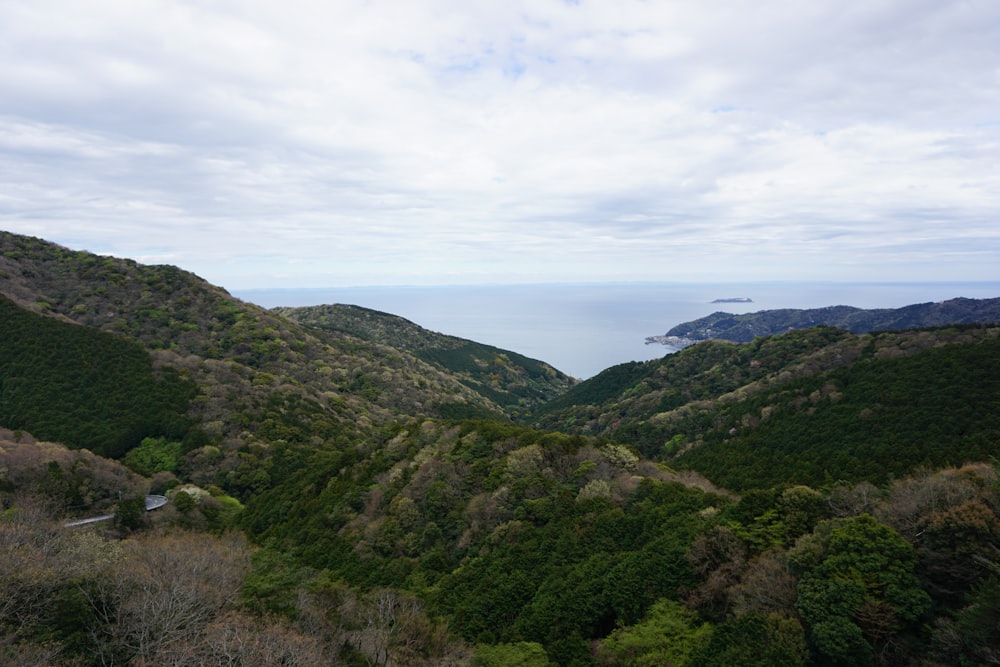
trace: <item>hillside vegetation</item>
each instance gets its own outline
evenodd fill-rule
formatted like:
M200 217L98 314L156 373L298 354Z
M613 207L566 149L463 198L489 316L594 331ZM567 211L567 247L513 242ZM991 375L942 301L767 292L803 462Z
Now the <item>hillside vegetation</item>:
M145 437L165 437L183 441L192 429L194 421L187 416L188 407L197 390L193 382L183 380L175 370L167 368L154 372L152 359L146 349L135 341L35 314L20 308L0 294L0 320L3 324L3 334L0 338L0 424L8 428L27 430L43 438L90 450L108 457L120 457ZM191 438L196 440L200 434L191 433Z
M321 339L292 321L240 301L191 274L169 266L152 266L70 250L41 240L0 232L0 283L13 323L15 308L46 317L51 322L76 322L87 338L152 358L154 375L164 378L176 377L196 388L194 397L188 396L184 417L197 428L188 439L176 428L136 425L130 415L145 408L131 407L120 413L114 397L127 394L135 402L162 390L163 384L142 388L118 384L115 374L101 376L100 383L77 397L75 389L89 381L83 371L105 355L86 342L76 360L65 367L73 377L44 376L48 369L59 368L62 357L47 357L39 346L31 353L46 362L31 366L35 379L24 382L7 409L15 428L38 428L39 419L45 420L44 436L120 456L149 436L183 439L193 477L200 482L228 485L244 494L267 478L265 460L274 444L317 447L354 442L402 415L507 417L503 409L453 376L406 352L340 332L325 332ZM80 434L65 435L75 422L65 416L63 406L76 406L89 394L103 406L78 423L86 427ZM64 421L64 430L50 431L46 420ZM43 327L25 313L15 317ZM112 435L98 443L100 429ZM72 355L72 346L63 346L61 354ZM23 363L10 372L26 373ZM43 401L28 400L48 391ZM163 411L177 407L168 400ZM66 331L50 324L51 331Z
M764 338L743 345L721 341L706 341L659 360L616 367L582 383L542 408L535 423L540 427L600 436L634 444L645 456L696 470L730 489L764 488L781 483L821 484L838 480L882 482L921 467L936 467L996 456L1000 435L997 406L1000 399L1000 327L971 326L858 335L832 328L815 328Z
M170 266L143 266L134 262L73 251L36 239L0 232L0 272L5 294L23 308L77 322L91 328L124 334L153 351L157 363L181 369L203 388L205 400L200 417L206 421L222 421L216 432L239 439L247 424L258 425L270 419L280 421L285 409L274 410L268 406L306 401L314 404L332 421L342 425L390 420L398 413L436 415L443 406L449 412L463 407L471 413L503 416L502 410L452 377L401 351L346 334L328 335L322 341L293 322L236 299L194 275Z
M1000 662L1000 471L1000 328L978 324L860 334L817 326L739 343L711 339L659 360L619 365L578 384L538 360L430 331L395 316L351 306L264 310L241 302L187 272L73 251L39 240L0 232L0 573L0 664L57 666L255 664L380 666L607 665L974 665ZM67 529L66 518L113 512L114 520ZM142 494L166 493L168 506L145 513Z
M468 340L429 331L401 317L353 305L324 305L312 307L274 308L274 312L300 324L325 331L343 332L401 350L456 376L462 383L501 406L515 419L563 392L574 384L574 380L545 363L516 353Z

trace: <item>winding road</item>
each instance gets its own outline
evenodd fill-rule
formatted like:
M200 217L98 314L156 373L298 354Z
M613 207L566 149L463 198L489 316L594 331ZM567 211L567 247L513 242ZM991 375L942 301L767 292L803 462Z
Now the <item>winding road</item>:
M72 521L64 524L65 527L71 527L90 524L110 520L114 518L114 513L89 518ZM168 501L167 497L160 495L147 495L145 498L145 510L149 511L157 509L165 505Z

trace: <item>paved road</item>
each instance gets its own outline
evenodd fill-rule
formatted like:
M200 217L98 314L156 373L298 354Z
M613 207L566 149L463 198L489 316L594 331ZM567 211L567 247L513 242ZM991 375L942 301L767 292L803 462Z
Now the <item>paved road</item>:
M165 505L168 501L167 497L160 495L147 495L145 498L145 509L149 511L160 508ZM107 514L85 519L77 520L64 524L65 527L70 527L90 524L110 520L114 518L114 514Z
M148 511L160 508L166 504L168 500L165 496L159 495L147 495L145 498L145 509Z

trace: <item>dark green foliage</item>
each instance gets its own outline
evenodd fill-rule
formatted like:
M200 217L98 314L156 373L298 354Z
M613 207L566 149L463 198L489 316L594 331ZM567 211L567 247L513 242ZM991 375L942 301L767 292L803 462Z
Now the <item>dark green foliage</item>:
M148 267L0 233L0 269L10 301L0 298L0 424L123 457L133 470L157 477L156 485L191 481L212 495L175 494L166 521L220 533L238 523L258 546L235 618L249 612L312 630L342 645L327 654L348 664L385 663L388 649L363 642L389 631L411 652L394 656L396 664L432 663L427 647L453 633L467 642L453 664L693 665L913 663L923 655L947 665L995 662L1000 516L996 470L986 463L906 478L916 466L931 469L1000 453L1000 344L996 328L964 327L859 336L824 326L738 344L712 340L657 361L619 365L557 396L574 383L543 363L488 346L428 332L400 318L348 306L265 313L173 267ZM0 500L8 508L26 487L60 511L103 506L125 490L116 518L120 536L158 518L141 507L142 479L93 464L97 457L2 432ZM3 551L0 609L22 612L27 595L59 614L44 621L47 636L76 656L93 640L84 632L91 588L63 580L65 564L48 568L53 590L21 588L36 558L23 548ZM61 536L78 535L74 548L97 545L89 532L70 533L56 525L31 547L44 557ZM20 508L0 512L4 540L17 539ZM743 493L740 499L705 492L712 487L692 469ZM538 413L537 430L513 422ZM670 460L673 470L638 455ZM114 550L141 540L141 530Z
M995 574L976 587L969 599L968 604L958 613L953 626L960 640L955 646L954 636L948 633L946 644L950 650L946 650L947 657L964 666L987 664L996 664L1000 659L1000 574Z
M275 314L237 300L223 290L175 267L139 265L135 262L74 251L41 240L0 232L0 272L5 278L0 291L27 310L129 337L154 353L158 367L171 367L197 382L201 394L191 411L207 426L199 437L184 437L185 452L222 439L239 446L255 438L287 439L282 433L281 405L293 396L307 399L296 407L294 438L313 447L325 440L359 438L368 426L390 421L400 414L438 415L435 408L441 404L473 404L496 417L503 417L503 408L463 384L458 377L423 362L408 352L340 333L308 330Z
M629 362L606 369L595 376L579 383L561 395L547 402L536 411L539 415L555 412L570 406L590 404L596 405L612 399L628 389L640 383L653 370L653 364L646 362Z
M809 632L809 637L816 651L833 664L868 664L874 661L873 651L895 644L895 635L915 626L931 608L931 599L921 588L914 572L917 556L912 546L893 530L867 514L855 518L833 522L818 562L804 573L799 584L798 608Z
M974 343L941 346L901 358L872 358L820 375L798 380L723 408L717 418L723 428L705 435L705 444L677 457L676 464L693 467L725 487L736 489L767 487L783 483L819 484L838 479L881 483L893 476L901 476L920 466L935 468L971 460L983 460L1000 453L1000 410L994 409L1000 399L1000 338L987 338ZM768 419L758 419L766 407ZM737 432L731 435L726 429L729 424ZM760 423L747 428L753 417Z
M114 518L114 523L117 528L130 532L145 527L147 524L145 514L145 505L144 498L140 497L134 497L130 498L125 498L119 501L115 509Z
M3 335L0 339L0 425L32 432L35 436L90 450L106 456L120 457L146 437L183 438L191 428L191 422L184 414L196 391L194 384L182 379L170 368L154 372L151 359L140 345L117 336L40 316L22 309L0 295L0 319L3 323Z
M742 345L709 340L656 361L608 370L622 384L585 381L548 405L552 408L536 420L540 427L607 437L630 444L652 459L670 457L671 464L693 468L727 488L742 490L794 483L816 486L838 480L882 482L921 467L940 467L1000 455L1000 395L995 378L1000 376L1000 342L997 328L966 326L942 329L859 335L824 327L795 331Z
M310 569L302 566L296 562L287 554L268 549L261 549L253 552L251 569L243 583L242 594L244 603L257 611L292 617L295 612L296 595L314 574Z
M784 618L776 615L766 616L756 613L748 613L715 627L707 643L696 649L689 664L693 667L709 667L723 665L746 667L799 667L810 663L808 649L801 624L797 620Z
M563 637L602 637L619 623L637 621L656 598L676 595L680 586L692 584L690 569L683 555L698 525L691 512L705 501L692 492L655 484L643 485L623 511L607 508L597 513L562 510L559 505L546 523L537 527L522 522L508 526L488 548L441 581L440 608L454 616L457 630L471 639L487 634L500 641L520 637L552 646Z
M619 623L638 621L653 602L695 582L684 554L703 522L695 513L720 499L676 484L645 479L621 500L581 494L589 475L616 475L609 466L616 460L628 466L629 456L607 444L601 451L585 438L536 431L506 423L483 421L451 426L428 423L408 425L388 438L377 455L356 463L330 452L316 455L297 472L271 470L280 482L250 501L242 520L264 545L293 555L300 562L354 585L426 589L431 609L451 619L452 628L468 640L483 643L529 641L541 644L558 665L589 659L588 641L606 634Z
M481 405L465 402L444 402L437 405L437 410L440 416L444 419L452 420L483 419L495 418L495 415L489 410Z
M650 458L662 457L668 442L674 450L681 448L676 438L689 442L718 427L716 399L721 395L740 391L777 373L807 357L850 338L850 334L830 328L819 328L755 341L749 345L738 345L725 341L707 341L658 360L617 366L575 387L543 408L537 419L537 426L603 436L632 444ZM653 415L668 415L668 419L652 420Z
M174 495L173 500L174 507L183 514L186 514L192 511L198 505L197 501L193 495L184 491L180 491Z

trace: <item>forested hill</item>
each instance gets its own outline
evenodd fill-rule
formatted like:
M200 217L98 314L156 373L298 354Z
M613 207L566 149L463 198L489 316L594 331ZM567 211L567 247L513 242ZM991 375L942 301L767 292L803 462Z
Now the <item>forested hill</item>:
M401 317L357 306L340 304L293 308L279 307L272 311L300 324L325 331L344 332L405 351L456 376L466 385L504 407L514 416L528 412L568 389L575 381L546 363L506 350L468 340L431 331Z
M762 488L782 483L820 484L837 479L880 482L923 466L936 467L1000 455L1000 328L972 325L927 330L857 334L827 327L799 330L742 344L715 340L702 342L659 360L616 366L580 384L545 406L536 419L535 426L609 438L636 446L645 456L692 468L730 489Z
M954 324L1000 324L1000 298L986 299L956 298L942 302L916 304L896 309L862 309L843 305L812 309L776 309L744 314L717 312L702 318L675 326L667 332L666 336L697 340L720 339L746 343L756 337L783 333L790 330L822 325L835 327L856 333L946 326Z
M327 332L321 337L286 318L231 297L226 291L174 266L145 266L132 261L75 251L38 239L0 232L0 293L23 310L119 336L139 344L152 356L154 368L169 368L197 386L198 397L191 401L187 416L201 428L207 441L224 444L223 451L235 453L240 447L277 441L317 444L332 437L352 439L402 415L491 415L504 420L504 410L489 398L467 387L456 376L398 349L341 332ZM39 409L60 410L56 401L43 401ZM36 433L39 437L57 439L58 433ZM38 428L32 424L21 424L22 429Z

